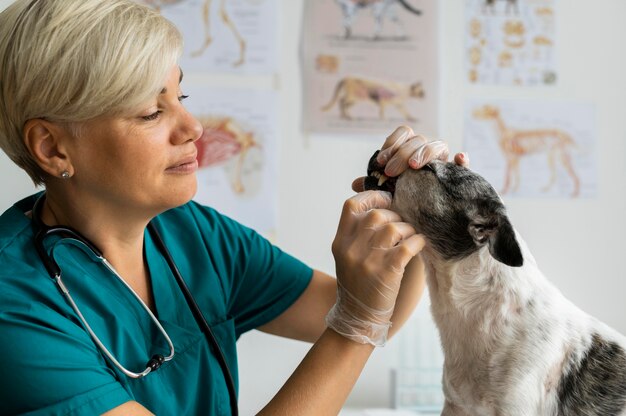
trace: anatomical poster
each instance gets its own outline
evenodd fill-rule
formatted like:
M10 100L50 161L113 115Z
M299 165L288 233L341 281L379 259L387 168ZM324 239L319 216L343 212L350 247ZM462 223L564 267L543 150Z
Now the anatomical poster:
M437 59L437 0L313 0L305 2L302 41L303 101L303 121L305 130L309 132L372 135L388 134L401 124L409 125L417 132L432 136L437 135L438 82Z
M277 71L278 51L278 26L279 12L276 0L135 0L141 3L146 4L155 8L176 25L183 35L185 43L185 47L180 66L186 71L202 71L256 75L268 75Z
M555 48L555 0L466 0L466 46L465 55L467 79L470 83L481 84L514 85L530 86L554 84L557 80Z
M185 102L186 107L202 124L204 132L201 138L197 141L199 169L198 174L198 191L195 200L211 207L268 236L275 230L277 211L277 191L276 187L278 130L277 97L275 92L244 89L220 89L204 87L187 87L190 96Z
M464 144L471 161L471 168L486 178L503 197L589 198L595 196L597 191L596 142L594 122L595 114L593 105L585 103L524 100L471 100L466 104Z

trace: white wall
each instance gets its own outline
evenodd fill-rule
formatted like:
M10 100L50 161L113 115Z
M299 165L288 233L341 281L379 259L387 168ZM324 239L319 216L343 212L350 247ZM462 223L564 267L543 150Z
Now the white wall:
M623 241L626 230L626 170L624 160L626 153L626 60L623 43L626 38L626 0L558 0L557 22L559 83L557 87L530 89L470 86L465 82L463 60L464 2L460 0L440 0L441 72L441 104L440 137L447 139L453 152L462 150L463 103L466 97L554 99L593 102L596 106L596 120L599 190L596 198L576 201L564 200L512 199L506 201L512 221L524 237L546 275L572 300L583 309L626 334L626 310L623 299L626 289L626 271L621 262L626 246ZM301 92L298 56L302 5L304 0L280 0L282 16L282 62L279 78L282 112L280 175L277 181L280 191L278 241L280 246L314 266L330 273L334 271L330 245L335 232L343 200L351 195L350 184L352 179L363 174L364 162L383 141L360 141L353 138L305 136L300 129ZM241 386L241 414L251 414L266 402L286 379L308 349L307 345L252 332L243 336L239 342ZM398 342L375 352L347 404L355 407L384 406L389 403L389 370L397 363ZM0 158L1 193L0 209L7 208L17 199L34 191L28 180L3 154ZM0 0L0 9L11 2Z

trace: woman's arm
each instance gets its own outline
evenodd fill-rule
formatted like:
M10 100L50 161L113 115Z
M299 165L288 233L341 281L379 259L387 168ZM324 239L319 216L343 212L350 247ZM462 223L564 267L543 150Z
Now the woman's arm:
M318 270L314 270L312 279L307 288L294 304L273 320L257 329L267 333L308 342L314 342L319 338L326 328L324 318L336 300L337 285L335 278ZM425 285L424 271L421 257L417 256L407 265L398 296L395 309L391 320L393 324L389 333L391 338L403 325L410 316L420 299Z
M333 246L333 254L337 263L336 298L330 314L329 329L324 330L296 370L281 389L260 414L277 415L334 415L338 413L357 380L375 345L381 345L386 339L389 320L396 300L405 268L423 247L423 239L415 234L413 229L398 221L398 216L387 209L391 202L389 196L376 192L364 192L346 200ZM301 320L308 323L309 330L319 329L329 305L333 300L330 282L336 280L317 271L310 286L292 308L273 322L273 329L284 330L284 326ZM306 316L308 305L316 312L313 319ZM320 300L324 307L317 306L315 300Z
M102 416L153 416L154 414L137 402L133 401L129 401L107 412L102 414Z
M339 413L374 348L371 344L360 344L349 340L327 328L313 346L299 366L281 389L259 415L282 416L280 415L316 416L335 415Z
M324 320L326 315L335 302L337 289L336 279L318 270L314 270L311 281L303 293L292 305L281 314L270 322L259 327L261 331L271 334L308 342L315 342L322 334L326 327Z

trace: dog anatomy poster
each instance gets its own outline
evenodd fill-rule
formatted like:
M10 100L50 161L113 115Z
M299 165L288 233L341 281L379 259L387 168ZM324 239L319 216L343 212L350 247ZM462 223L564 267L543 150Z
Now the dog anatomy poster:
M275 231L277 211L277 191L276 184L277 170L278 116L276 111L278 98L276 92L241 89L220 89L205 87L188 88L190 96L186 103L187 108L202 124L205 133L196 142L199 166L198 175L198 191L195 200L213 207L223 213L269 236Z
M268 75L276 72L278 59L278 12L276 0L135 0L140 3L146 4L155 8L176 25L184 37L185 47L180 66L186 71L203 71L246 74L251 75Z
M597 190L597 180L595 146L594 108L591 104L517 100L496 101L472 100L466 105L464 145L472 161L472 169L484 176L502 196L576 198L594 197Z
M555 48L555 0L466 0L466 62L467 76L470 83L485 84L533 86L554 84L557 79Z
M424 134L434 136L437 132L437 86L438 82L437 63L437 1L432 0L306 0L304 10L302 43L303 97L303 121L305 130L312 132L372 135L388 134L401 124L407 124Z

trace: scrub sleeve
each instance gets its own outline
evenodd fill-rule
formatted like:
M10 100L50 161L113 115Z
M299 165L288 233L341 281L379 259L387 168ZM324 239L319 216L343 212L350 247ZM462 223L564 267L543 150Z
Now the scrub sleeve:
M165 261L146 231L145 254L152 280L157 316L173 341L176 351L174 359L143 379L130 379L107 361L82 326L76 315L46 272L35 251L33 226L24 213L31 209L37 194L19 202L0 216L0 411L0 415L89 415L102 413L130 400L136 400L157 415L230 414L227 389L221 369L196 323ZM312 275L310 268L277 248L253 231L207 207L192 202L159 215L154 223L219 342L237 385L236 339L242 334L272 320L290 306L306 288ZM55 257L62 269L64 278L81 310L102 341L118 360L131 371L141 371L154 353L167 353L167 344L143 308L115 278L79 248L60 242L55 249Z

